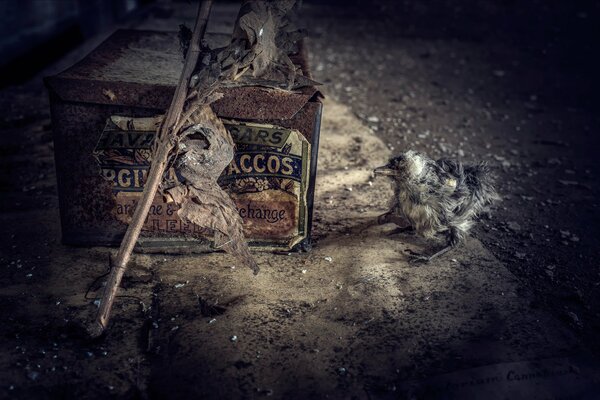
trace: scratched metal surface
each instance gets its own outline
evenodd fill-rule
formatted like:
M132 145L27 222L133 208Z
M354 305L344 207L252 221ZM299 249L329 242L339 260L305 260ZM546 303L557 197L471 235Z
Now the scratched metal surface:
M88 56L64 72L46 79L47 86L62 100L88 103L130 106L158 109L167 109L170 103L183 65L176 32L158 32L134 30L118 30ZM224 98L214 104L215 112L222 117L252 120L275 119L289 119L299 111L318 92L315 87L304 88L296 93L272 90L268 91L258 87L237 87L224 89ZM299 55L293 60L306 71L309 71L302 45ZM209 35L209 42L221 43L223 35Z

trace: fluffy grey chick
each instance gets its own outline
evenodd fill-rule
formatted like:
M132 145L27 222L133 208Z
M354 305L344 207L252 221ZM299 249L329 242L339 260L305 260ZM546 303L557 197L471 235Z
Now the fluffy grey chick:
M401 230L415 230L417 234L427 238L432 238L439 233L445 233L447 238L447 246L431 256L419 256L418 259L428 261L446 252L459 243L467 234L475 222L475 217L488 205L499 198L493 184L493 180L487 165L483 163L473 165L463 164L458 161L444 158L435 161L421 153L411 150L391 159L388 164L373 170L376 176L381 175L390 177L395 185L395 191L390 210L378 218L379 223L396 222L401 219L407 220L409 225Z

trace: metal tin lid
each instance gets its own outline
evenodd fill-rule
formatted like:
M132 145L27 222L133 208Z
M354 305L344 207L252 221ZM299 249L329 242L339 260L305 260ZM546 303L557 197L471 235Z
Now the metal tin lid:
M183 65L177 33L134 30L118 30L81 61L57 75L45 79L46 87L63 101L148 108L162 111L167 109L172 99ZM253 120L278 119L290 119L309 101L318 93L316 88L310 86L294 92L251 86L253 87L236 87L224 89L224 97L212 105L219 117ZM206 40L211 44L224 45L228 38L224 35L215 35L207 34ZM296 62L307 71L305 58L301 51Z

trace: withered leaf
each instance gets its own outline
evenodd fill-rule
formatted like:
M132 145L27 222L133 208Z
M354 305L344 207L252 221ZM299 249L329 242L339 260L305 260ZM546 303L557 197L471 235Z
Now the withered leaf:
M250 252L243 233L243 223L234 203L227 193L218 185L217 180L220 175L233 159L234 149L233 141L219 119L215 116L210 107L204 106L196 116L203 123L190 126L183 133L183 139L179 142L178 155L175 165L176 171L184 179L183 183L164 190L167 195L180 206L177 213L181 219L201 227L212 229L215 233L214 241L215 247L220 248L236 256L243 264L248 265L257 275L259 268Z
M290 20L291 11L296 5L296 0L256 1L247 1L243 4L238 15L231 42L227 47L216 49L205 54L191 83L192 87L210 85L217 80L221 80L223 86L232 86L251 85L290 90L294 90L307 86L319 85L319 83L303 75L290 59L289 54L297 51L297 43L306 33L295 27Z

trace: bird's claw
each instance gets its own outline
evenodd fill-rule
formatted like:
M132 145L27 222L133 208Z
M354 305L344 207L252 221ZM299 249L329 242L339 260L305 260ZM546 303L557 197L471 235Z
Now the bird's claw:
M391 222L391 214L392 213L388 212L377 217L377 222L379 225L383 225L388 223Z
M388 235L386 236L392 236L397 234L406 233L410 233L414 231L414 228L411 226L407 226L403 227L399 227L386 234Z
M412 250L406 248L405 252L408 253L408 262L411 264L422 263L426 263L430 261L432 257L422 255L422 254L417 253Z
M409 257L409 263L413 264L424 263L428 263L431 259L430 257L416 254L411 254Z
M454 248L451 246L447 246L433 254L429 256L426 256L410 251L409 260L410 263L428 263L452 250Z

